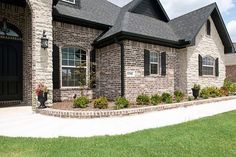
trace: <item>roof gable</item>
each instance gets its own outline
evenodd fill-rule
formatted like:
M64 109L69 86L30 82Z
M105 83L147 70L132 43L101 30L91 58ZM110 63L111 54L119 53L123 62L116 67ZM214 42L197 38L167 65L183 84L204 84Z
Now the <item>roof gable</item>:
M210 16L211 16L214 23L225 48L225 53L230 53L235 51L232 42L221 15L216 3L214 3L207 6L194 11L179 17L172 20L168 23L173 29L175 33L179 36L180 40L183 40L190 41L193 46L195 43L195 39L199 32Z
M130 12L144 15L158 19L162 21L169 22L169 18L161 4L159 0L134 0L135 5L129 10Z

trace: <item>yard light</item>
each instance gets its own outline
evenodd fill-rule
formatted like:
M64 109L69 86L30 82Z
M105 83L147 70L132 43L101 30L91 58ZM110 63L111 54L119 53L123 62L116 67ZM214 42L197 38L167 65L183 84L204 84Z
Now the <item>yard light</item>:
M41 47L45 49L48 48L48 40L45 29L43 32L43 37L41 39Z

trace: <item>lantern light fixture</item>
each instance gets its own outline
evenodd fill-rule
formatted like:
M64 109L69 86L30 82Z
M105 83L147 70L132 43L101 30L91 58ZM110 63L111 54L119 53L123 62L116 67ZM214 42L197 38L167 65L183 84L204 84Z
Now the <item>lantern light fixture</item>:
M43 37L41 39L41 47L45 49L48 48L48 39L46 33L45 29L44 31L43 29Z

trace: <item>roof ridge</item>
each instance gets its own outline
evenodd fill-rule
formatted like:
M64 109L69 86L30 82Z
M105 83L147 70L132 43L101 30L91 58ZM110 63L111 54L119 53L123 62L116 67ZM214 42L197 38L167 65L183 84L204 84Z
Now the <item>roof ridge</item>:
M192 11L179 16L179 17L174 18L170 20L170 22L177 19L192 13L196 12L200 10L214 5L217 6L216 4L218 3L215 2L213 3L212 3L208 5L202 7L194 10Z

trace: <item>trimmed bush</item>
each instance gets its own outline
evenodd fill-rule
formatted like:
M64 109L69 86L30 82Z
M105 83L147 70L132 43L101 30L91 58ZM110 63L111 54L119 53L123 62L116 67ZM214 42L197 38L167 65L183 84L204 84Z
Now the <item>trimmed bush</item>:
M161 103L162 101L162 97L160 95L156 94L157 95L153 95L151 98L151 104L153 105L157 105Z
M219 91L220 92L220 96L229 96L229 92L230 93L228 89L224 87L221 87Z
M226 79L224 82L224 86L223 86L225 90L229 91L232 95L233 94L236 93L236 84Z
M150 97L148 95L142 94L143 95L139 95L136 99L136 103L139 105L149 105L150 101Z
M116 108L119 109L128 108L129 104L129 102L126 98L122 97L120 97L116 99L115 102Z
M210 97L215 97L213 98L223 96L221 93L221 90L218 88L213 86L211 87L207 87L202 89L200 93L200 97L204 99L208 99Z
M173 103L173 98L171 94L167 93L163 93L162 96L162 102L165 103L169 104Z
M183 101L185 95L184 94L184 93L178 90L174 92L175 98L177 102L179 102Z
M105 109L109 108L108 107L108 101L106 97L101 97L97 99L94 101L94 108Z
M74 106L78 108L86 108L89 103L89 99L87 97L81 96L83 97L79 97L74 100Z
M208 99L210 97L210 93L208 89L209 88L203 88L200 93L200 97L204 99Z

